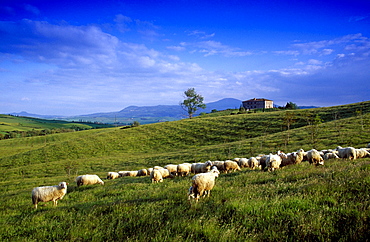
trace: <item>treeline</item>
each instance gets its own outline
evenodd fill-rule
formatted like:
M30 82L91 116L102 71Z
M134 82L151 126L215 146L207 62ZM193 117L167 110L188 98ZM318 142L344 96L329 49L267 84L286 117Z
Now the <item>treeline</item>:
M62 133L73 132L78 131L91 129L90 127L86 128L75 126L73 127L69 128L55 128L51 129L35 130L35 129L28 131L8 131L1 133L0 134L0 140L6 139L17 138L29 137L38 136L42 136L50 134Z

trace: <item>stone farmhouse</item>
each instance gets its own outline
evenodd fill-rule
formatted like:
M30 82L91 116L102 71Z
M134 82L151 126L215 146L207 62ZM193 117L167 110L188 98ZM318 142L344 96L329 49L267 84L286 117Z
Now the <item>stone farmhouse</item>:
M269 108L273 108L273 101L271 100L266 99L262 98L252 98L254 99L247 100L242 102L244 108L247 110L262 108L266 108L265 109Z

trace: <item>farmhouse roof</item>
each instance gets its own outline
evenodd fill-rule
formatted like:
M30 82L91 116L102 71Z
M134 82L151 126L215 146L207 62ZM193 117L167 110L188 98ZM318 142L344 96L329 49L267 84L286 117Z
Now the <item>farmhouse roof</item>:
M254 99L250 99L242 102L255 101L273 101L268 99L262 98L252 98Z

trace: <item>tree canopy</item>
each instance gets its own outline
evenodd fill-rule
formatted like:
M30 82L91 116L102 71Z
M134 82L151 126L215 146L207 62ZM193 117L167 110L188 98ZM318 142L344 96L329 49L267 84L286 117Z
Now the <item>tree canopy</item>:
M191 118L192 118L194 114L198 109L202 108L202 109L206 108L206 105L203 103L204 97L196 92L194 88L188 88L184 93L185 100L182 100L184 101L180 103L181 107L188 113L188 117Z

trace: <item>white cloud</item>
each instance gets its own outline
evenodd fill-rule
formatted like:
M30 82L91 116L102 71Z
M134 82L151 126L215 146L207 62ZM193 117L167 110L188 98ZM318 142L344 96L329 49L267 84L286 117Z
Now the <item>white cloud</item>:
M167 46L166 48L170 50L177 51L184 51L186 48L183 46Z
M221 55L227 57L239 56L240 57L252 55L252 52L246 51L242 51L238 48L234 48L223 44L220 42L209 40L210 41L205 41L190 43L191 42L186 43L182 42L181 45L185 46L189 46L193 48L193 52L205 53L204 54L205 57L215 55Z
M40 10L36 7L32 5L28 4L25 4L24 7L25 10L32 13L36 15L39 15L40 14Z

